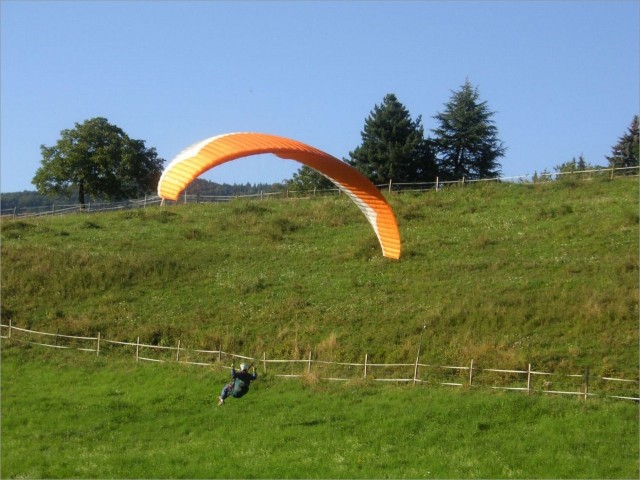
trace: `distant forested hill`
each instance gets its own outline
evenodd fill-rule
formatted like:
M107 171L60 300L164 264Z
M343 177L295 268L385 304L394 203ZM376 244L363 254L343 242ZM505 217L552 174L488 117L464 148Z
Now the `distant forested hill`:
M221 184L203 179L196 179L187 189L189 195L218 196L248 195L277 190L283 188L281 184L232 184ZM2 210L17 208L28 208L48 206L52 205L73 204L77 202L77 194L70 197L59 196L53 197L42 195L35 191L25 191L19 192L6 192L0 193L0 201ZM104 201L104 199L95 198L91 198L90 202Z

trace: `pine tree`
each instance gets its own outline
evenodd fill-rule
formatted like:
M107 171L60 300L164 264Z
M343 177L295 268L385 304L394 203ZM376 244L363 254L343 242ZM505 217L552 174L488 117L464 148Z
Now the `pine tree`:
M586 162L586 161L583 154L580 154L580 155L576 164L576 167L578 171L584 171L590 168L590 164ZM575 157L574 160L575 162Z
M424 129L419 115L416 120L412 120L409 112L397 99L394 94L386 94L381 105L376 105L365 121L364 129L361 133L362 144L349 154L350 158L346 161L360 171L374 183L385 183L391 180L395 182L408 182L433 181L437 174L434 155L428 141L424 137Z
M478 89L473 87L468 79L459 91L454 91L452 97L449 102L445 104L445 110L434 117L440 124L439 128L433 129L440 173L447 180L491 178L498 177L502 171L497 159L504 155L506 149L497 137L498 131L492 119L495 112L490 111L486 101L480 103Z
M612 149L612 154L610 157L606 157L609 162L610 168L616 168L637 167L639 164L639 133L638 116L635 115L628 130L622 137L620 137L618 142Z

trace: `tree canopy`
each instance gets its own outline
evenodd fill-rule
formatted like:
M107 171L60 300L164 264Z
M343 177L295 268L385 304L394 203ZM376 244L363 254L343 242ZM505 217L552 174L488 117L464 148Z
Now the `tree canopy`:
M435 135L435 143L440 173L445 180L457 180L464 177L470 179L491 178L498 177L502 171L497 159L503 156L506 150L503 144L497 137L498 131L492 119L494 113L488 107L487 102L481 102L478 90L467 80L463 86L457 91L453 91L450 101L446 103L444 110L433 117L439 122L439 127L432 130Z
M76 123L74 128L61 131L61 137L53 147L41 146L41 166L37 171L32 181L40 194L72 196L77 193L79 203L86 204L86 196L113 200L137 197L154 191L161 174L164 160L158 157L155 148L146 149L144 140L131 139L121 128L109 123L106 118L96 117L81 123Z
M408 182L433 181L437 173L434 157L428 141L424 137L424 130L420 116L412 120L409 111L398 100L394 94L386 94L381 105L376 105L365 121L364 129L361 133L362 144L349 154L350 158L346 161L365 175L374 183L385 183L391 180L398 182Z
M326 190L338 188L331 181L319 172L305 165L303 165L293 176L293 178L287 181L287 187L290 189L302 191L310 191L315 189Z

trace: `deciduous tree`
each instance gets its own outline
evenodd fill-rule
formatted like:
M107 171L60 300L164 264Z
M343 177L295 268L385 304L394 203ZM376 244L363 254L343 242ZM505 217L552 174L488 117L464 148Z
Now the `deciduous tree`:
M305 165L304 165L294 174L292 179L287 182L287 187L290 189L302 191L312 191L315 189L333 189L338 188L329 179L317 171Z
M114 200L136 197L154 191L162 171L163 159L158 158L155 148L146 149L144 140L131 139L121 128L109 123L106 118L99 117L75 124L75 128L61 131L61 137L53 147L41 146L42 159L41 164L32 181L40 194L72 196L77 193L79 203L85 205L87 196Z

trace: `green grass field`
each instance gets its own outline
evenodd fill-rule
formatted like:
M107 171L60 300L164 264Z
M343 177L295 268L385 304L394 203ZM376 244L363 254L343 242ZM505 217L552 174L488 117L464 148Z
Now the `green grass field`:
M343 384L260 378L243 399L229 399L223 407L216 407L215 398L228 376L223 372L203 367L168 364L139 364L112 359L100 359L76 352L44 351L40 348L4 349L2 359L2 478L636 478L638 473L638 405L630 402L566 398L466 390L353 383Z
M345 197L234 202L210 205L179 205L109 213L30 219L2 219L2 323L49 332L91 336L169 346L215 349L261 358L308 358L360 362L367 352L370 362L413 362L426 324L421 360L432 364L524 369L531 362L537 370L610 376L638 379L638 283L638 179L597 180L540 184L491 184L416 194L390 195L404 241L401 261L384 260L372 231L359 210ZM263 378L248 397L219 409L212 402L227 377L220 369L171 364L137 364L130 358L13 345L3 342L2 363L2 477L147 478L262 477L368 478L377 477L488 478L636 478L638 474L638 404L628 402L491 392L486 389L458 389L371 384L359 381L343 384Z

